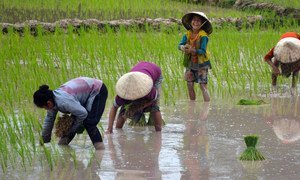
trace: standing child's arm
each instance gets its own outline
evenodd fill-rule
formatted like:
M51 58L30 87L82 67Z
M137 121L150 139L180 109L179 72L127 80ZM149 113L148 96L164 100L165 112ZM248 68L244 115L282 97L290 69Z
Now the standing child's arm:
M181 40L178 46L178 49L182 51L185 51L185 46L187 42L187 37L188 36L184 35Z

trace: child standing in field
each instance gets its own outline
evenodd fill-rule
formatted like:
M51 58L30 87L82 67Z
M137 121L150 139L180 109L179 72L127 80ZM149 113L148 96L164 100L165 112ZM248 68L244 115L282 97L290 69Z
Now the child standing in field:
M178 49L185 53L184 57L184 61L183 65L184 65L186 69L185 74L185 79L187 82L188 89L190 100L195 100L196 98L194 87L194 83L199 83L202 92L203 98L205 102L209 102L210 98L209 93L207 87L207 81L208 69L211 68L210 59L210 55L207 49L208 40L208 36L212 33L212 26L210 22L206 16L203 12L192 12L183 16L182 21L183 25L188 31L184 35L181 40L179 44Z

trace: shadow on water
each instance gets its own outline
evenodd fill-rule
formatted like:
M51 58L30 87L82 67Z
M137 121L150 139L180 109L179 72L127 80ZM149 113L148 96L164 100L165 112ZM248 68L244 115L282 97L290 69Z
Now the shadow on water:
M162 106L163 119L167 122L161 133L154 131L154 127L132 127L126 124L122 130L115 130L113 134L104 136L104 142L106 149L95 153L86 134L76 138L69 147L58 147L62 155L59 162L55 164L52 172L46 165L42 166L38 163L25 171L20 169L14 171L10 170L5 174L0 175L7 178L40 179L42 177L54 179L86 179L186 179L297 179L300 175L299 171L300 165L300 101L299 97L293 99L279 97L266 100L268 104L257 106L248 106L234 105L238 102L213 102L209 103L184 101L179 101L173 106ZM260 137L256 148L265 156L266 160L257 162L239 161L239 157L246 147L243 137L250 134L256 134ZM104 129L107 125L107 117L103 117ZM73 158L76 153L76 160Z

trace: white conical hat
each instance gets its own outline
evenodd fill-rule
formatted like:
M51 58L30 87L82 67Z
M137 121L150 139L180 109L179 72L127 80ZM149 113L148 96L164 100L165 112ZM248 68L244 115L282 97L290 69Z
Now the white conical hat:
M201 27L207 34L211 34L213 30L212 27L211 23L207 17L203 12L192 12L185 14L182 18L182 23L187 30L190 30L192 28L191 25L191 20L192 16L197 15L203 18L204 20L205 18L205 25L204 23L202 27Z
M147 95L151 90L153 86L153 80L147 75L143 73L139 72L130 72L125 74L117 81L116 88L116 92L118 96L124 99L129 100L135 100L143 97Z
M280 40L277 44L274 49L274 56L276 59L277 60L283 63L291 63L300 60L300 41L299 39L290 37L291 38L285 38Z

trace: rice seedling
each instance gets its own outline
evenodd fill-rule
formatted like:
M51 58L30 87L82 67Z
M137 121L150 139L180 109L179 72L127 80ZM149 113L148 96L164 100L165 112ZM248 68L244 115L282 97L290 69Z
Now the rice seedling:
M236 104L241 105L258 105L267 104L262 100L248 99L242 99Z
M69 132L74 122L74 120L71 116L67 114L63 114L63 116L62 117L58 117L56 122L55 125L55 134L56 136L61 138L62 137L67 136L67 135Z
M109 96L107 102L110 106L115 95L115 85L120 76L125 73L140 60L152 61L162 67L164 79L162 85L161 104L175 104L177 99L187 97L186 83L183 78L182 54L176 49L181 37L185 30L177 27L162 27L159 32L149 26L143 31L121 27L117 30L108 27L102 31L98 31L97 28L86 31L79 29L77 33L73 33L74 29L68 26L67 32L60 29L53 34L43 34L40 28L34 37L27 29L22 36L10 29L6 35L0 34L0 77L0 121L0 127L6 131L0 131L0 163L3 170L17 162L21 159L23 166L33 161L33 157L42 152L45 158L41 163L47 162L51 170L58 160L60 152L51 146L39 146L42 122L45 114L32 106L32 92L41 84L46 83L53 88L57 87L62 83L72 78L80 76L89 76L102 79L108 88ZM209 40L209 47L212 54L212 60L213 67L209 72L209 81L208 88L213 98L238 98L248 96L254 96L258 94L268 94L270 87L270 69L262 60L264 55L278 39L279 34L288 30L300 31L299 27L292 24L284 25L279 29L270 28L262 29L258 26L253 29L243 29L239 31L234 27L216 28ZM103 133L103 128L100 123L100 128ZM180 16L184 13L179 11ZM112 12L110 8L107 12ZM141 12L146 11L142 8Z
M255 147L258 141L258 136L256 135L247 135L249 136L245 136L244 139L245 142L247 147L245 151L242 153L239 159L243 161L258 161L265 160L264 156L258 151Z

